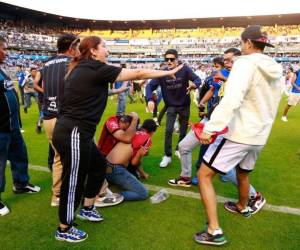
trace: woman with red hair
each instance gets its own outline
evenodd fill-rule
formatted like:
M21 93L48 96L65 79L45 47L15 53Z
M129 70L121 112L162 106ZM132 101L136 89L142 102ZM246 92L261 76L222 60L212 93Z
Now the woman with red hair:
M59 209L60 226L58 227L55 235L56 239L71 242L79 242L85 240L88 235L84 232L73 227L74 213L84 195L83 205L77 217L87 220L97 222L104 220L94 206L94 201L95 197L99 191L106 174L106 160L97 149L93 139L96 127L100 120L107 103L108 91L109 83L138 79L156 78L166 76L174 77L174 75L182 66L169 71L163 71L136 69L127 69L106 64L109 53L104 41L100 38L93 35L82 40L79 48L81 55L73 59L69 66L69 70L66 77L64 96L59 115L54 131L53 138L53 145L60 154L63 167L62 182Z

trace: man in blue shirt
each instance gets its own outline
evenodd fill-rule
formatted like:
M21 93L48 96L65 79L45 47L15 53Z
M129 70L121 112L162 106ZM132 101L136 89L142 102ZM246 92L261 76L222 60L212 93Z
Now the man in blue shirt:
M300 101L300 71L299 69L296 73L296 78L294 79L294 83L292 80L291 85L292 83L292 89L290 95L289 93L288 103L285 108L281 119L282 121L286 122L288 121L287 116L287 114L291 106L296 106Z
M13 82L11 80L4 70L0 68L0 195L5 190L5 169L7 160L9 160L11 165L11 170L13 178L13 192L17 194L26 193L35 193L40 191L40 187L29 184L28 165L28 159L26 146L20 131L21 123L19 109L19 104L17 94L14 88ZM4 38L0 37L0 64L3 64L6 57L7 43ZM2 201L0 196L0 217L9 213L9 210Z
M152 98L152 92L159 86L161 86L162 96L167 108L167 117L165 134L164 155L160 164L160 167L164 168L171 162L172 150L172 137L174 125L177 115L179 116L180 126L179 142L185 137L188 125L190 113L190 90L198 88L200 86L201 82L200 78L194 73L192 69L185 65L175 75L176 79L165 77L151 80L146 87L146 96L148 103L148 107L149 111L153 111L155 104ZM169 71L178 66L178 53L175 49L170 49L165 52L165 61ZM175 155L179 155L178 151ZM192 83L188 84L190 80Z

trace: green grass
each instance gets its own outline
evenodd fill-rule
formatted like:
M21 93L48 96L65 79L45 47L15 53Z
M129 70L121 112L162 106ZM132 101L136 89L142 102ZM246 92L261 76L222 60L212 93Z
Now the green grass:
M51 187L51 177L49 173L30 170L31 179L32 183L40 185L43 191L38 194L32 195L16 195L12 194L11 173L7 170L7 181L6 192L1 196L11 210L10 214L4 217L0 217L0 249L119 249L206 249L193 241L193 234L204 227L205 221L204 210L200 201L190 198L184 198L173 195L166 201L157 205L152 205L149 200L141 202L125 202L115 207L100 209L106 219L98 224L79 221L80 227L89 233L89 239L82 243L74 245L56 241L53 234L58 222L57 209L50 207ZM273 205L281 205L300 208L300 176L298 151L300 147L300 135L298 126L300 119L299 106L290 110L288 123L281 122L279 114L276 120L269 140L257 162L255 170L251 175L251 182L257 189L263 193L269 203ZM224 248L229 249L299 249L300 243L300 216L263 211L249 219L228 213L223 209L222 204L218 205L220 222L229 242ZM167 180L178 176L180 172L180 164L175 156L170 167L161 170L158 166L163 154L165 120L163 126L159 128L153 139L153 146L148 157L144 158L143 165L145 170L150 174L150 179L144 182L153 185L167 186ZM37 118L37 108L34 104L27 114L22 113L24 138L27 145L30 163L34 165L47 166L47 155L48 143L44 132L38 136L34 131ZM221 183L217 177L214 184L218 195L235 198L237 194L236 188L229 183ZM98 127L95 138L98 139L104 120L116 111L116 102L109 100L106 110ZM151 116L145 113L145 105L139 103L133 104L127 104L127 111L137 111L143 120ZM191 121L197 121L196 109L193 104L192 110ZM279 109L280 115L286 102L284 98ZM198 154L198 148L193 154L195 161ZM175 140L179 138L175 133L173 146L175 149ZM197 188L188 189L197 193Z

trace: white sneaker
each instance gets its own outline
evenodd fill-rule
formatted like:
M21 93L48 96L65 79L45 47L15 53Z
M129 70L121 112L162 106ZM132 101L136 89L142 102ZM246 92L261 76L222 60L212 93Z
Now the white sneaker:
M9 213L10 212L7 206L0 200L0 216L3 216Z
M167 167L168 164L171 163L171 157L165 156L163 156L162 161L160 163L160 167L163 168Z
M121 203L122 201L123 203L124 197L120 194L116 193L112 193L112 194L107 195L103 197L99 197L99 198L95 200L94 206L97 207L102 207L113 206Z
M286 116L282 116L281 119L282 121L287 122L288 120Z
M53 197L51 201L51 205L52 207L56 207L60 205L59 204L60 199L57 197Z
M177 158L180 159L181 158L179 150L176 150L175 152L175 156L179 157Z

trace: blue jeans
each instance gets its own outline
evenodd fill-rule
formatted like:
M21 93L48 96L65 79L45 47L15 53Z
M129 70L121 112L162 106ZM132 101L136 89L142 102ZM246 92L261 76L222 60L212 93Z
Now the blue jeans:
M11 169L14 185L19 188L23 188L27 185L29 180L28 169L28 162L27 149L19 128L9 133L0 132L0 193L4 192L6 183L5 176L6 161L9 160L11 164Z
M107 181L113 184L117 185L121 188L127 190L120 193L124 196L124 200L132 201L137 200L144 200L148 198L148 191L138 179L126 170L126 168L121 165L115 165L112 169L112 173L107 173L106 176ZM108 167L109 169L109 164Z
M120 115L125 114L126 98L126 93L124 92L119 94L118 95L118 102L117 111L117 115Z
M231 182L235 185L238 186L238 184L236 172L236 168L234 168L231 170L224 176L225 178L226 179ZM255 197L256 195L256 191L254 187L250 184L249 195L249 197Z
M31 104L31 97L33 97L37 102L37 98L36 93L25 93L25 103L24 107L26 108L30 108Z

